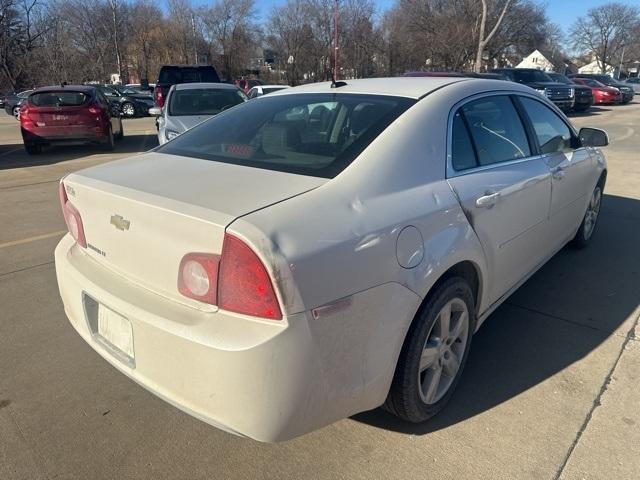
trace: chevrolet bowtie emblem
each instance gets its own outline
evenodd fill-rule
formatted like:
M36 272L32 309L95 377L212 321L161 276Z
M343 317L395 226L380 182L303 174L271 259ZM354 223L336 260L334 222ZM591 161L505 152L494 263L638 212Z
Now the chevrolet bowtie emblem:
M118 229L124 231L124 230L128 230L130 226L130 221L123 218L122 216L118 215L112 215L110 221L110 223Z

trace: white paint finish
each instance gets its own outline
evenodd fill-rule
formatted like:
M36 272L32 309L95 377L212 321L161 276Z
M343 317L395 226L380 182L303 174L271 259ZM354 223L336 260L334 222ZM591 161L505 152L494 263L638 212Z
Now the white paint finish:
M73 174L66 179L78 192L73 200L86 222L88 242L98 237L117 260L112 266L97 254L72 246L66 236L55 254L61 293L72 324L87 339L78 305L81 288L133 321L137 369L132 373L92 343L98 351L121 370L163 398L203 420L266 442L287 438L383 403L404 337L419 306L441 275L458 262L471 262L480 280L477 310L481 317L554 252L554 246L568 239L549 227L555 190L556 202L579 191L590 192L605 164L598 150L588 149L596 162L581 162L585 175L575 177L575 191L559 190L570 182L552 184L547 159L538 157L446 179L447 127L451 108L462 100L487 91L530 93L530 88L501 81L445 78L348 81L349 86L332 89L326 84L298 87L269 95L292 95L304 92L351 93L420 96L433 90L389 126L336 178L329 180L154 153ZM182 298L176 289L178 260L188 251L220 252L225 231L241 238L256 251L272 278L285 318L276 322L235 315ZM493 208L478 208L476 201L491 187L501 194ZM109 225L109 216L116 213L132 221L130 230L122 233ZM410 260L421 247L424 258L416 265ZM399 236L411 224L410 237ZM423 238L419 247L413 229ZM581 220L577 210L571 224Z
M424 256L424 241L420 232L415 226L404 227L398 236L396 244L396 256L399 264L404 268L413 268L419 265Z

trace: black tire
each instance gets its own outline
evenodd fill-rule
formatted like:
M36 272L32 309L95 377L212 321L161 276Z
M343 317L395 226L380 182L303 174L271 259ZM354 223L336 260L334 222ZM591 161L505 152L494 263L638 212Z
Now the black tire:
M121 111L122 115L128 118L132 118L136 116L136 109L134 104L130 102L124 102L121 106Z
M587 247L591 241L596 230L604 189L604 179L601 179L595 187L586 211L579 228L569 245L573 248L580 249ZM597 194L599 192L597 205L594 217L594 198Z
M407 334L401 351L396 370L388 396L383 408L403 420L414 423L422 422L432 417L442 410L450 399L454 392L466 363L476 322L474 294L467 281L460 277L453 277L444 281L432 291L416 316ZM428 405L423 399L421 392L421 382L420 361L423 350L441 310L452 300L462 300L466 306L468 314L468 332L464 345L460 344L460 349L464 348L457 372L451 376L450 384L440 399Z
M115 148L115 140L112 129L111 125L108 126L107 138L103 141L103 145L102 146L105 151L113 151Z
M42 149L42 145L36 143L28 142L24 144L27 154L32 155L36 155L41 153Z
M115 140L122 140L124 136L124 132L123 125L122 121L120 121L120 130L116 136L115 135Z

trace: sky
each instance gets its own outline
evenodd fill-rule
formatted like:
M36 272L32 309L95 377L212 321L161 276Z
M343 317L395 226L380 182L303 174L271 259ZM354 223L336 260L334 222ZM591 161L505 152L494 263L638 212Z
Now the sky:
M546 4L547 15L551 21L557 24L567 33L577 16L582 15L591 8L599 6L612 0L543 0L538 3ZM257 5L261 16L265 18L274 5L280 5L286 2L286 0L257 0ZM382 13L396 2L393 0L374 0L378 8L378 13ZM640 7L640 0L617 0L628 4Z

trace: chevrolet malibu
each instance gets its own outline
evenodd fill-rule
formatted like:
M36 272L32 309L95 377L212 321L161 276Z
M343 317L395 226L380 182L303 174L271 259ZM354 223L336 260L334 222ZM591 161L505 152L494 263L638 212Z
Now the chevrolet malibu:
M408 422L423 422L438 413L452 397L467 359L473 335L490 313L563 246L586 247L595 233L607 171L600 147L609 143L605 132L587 128L577 131L551 102L528 87L502 81L456 77L359 80L316 84L281 91L225 111L147 154L94 167L65 176L60 184L60 201L69 232L56 247L55 260L60 292L69 321L86 342L117 369L168 402L215 427L266 442L286 440L351 415L381 406Z

